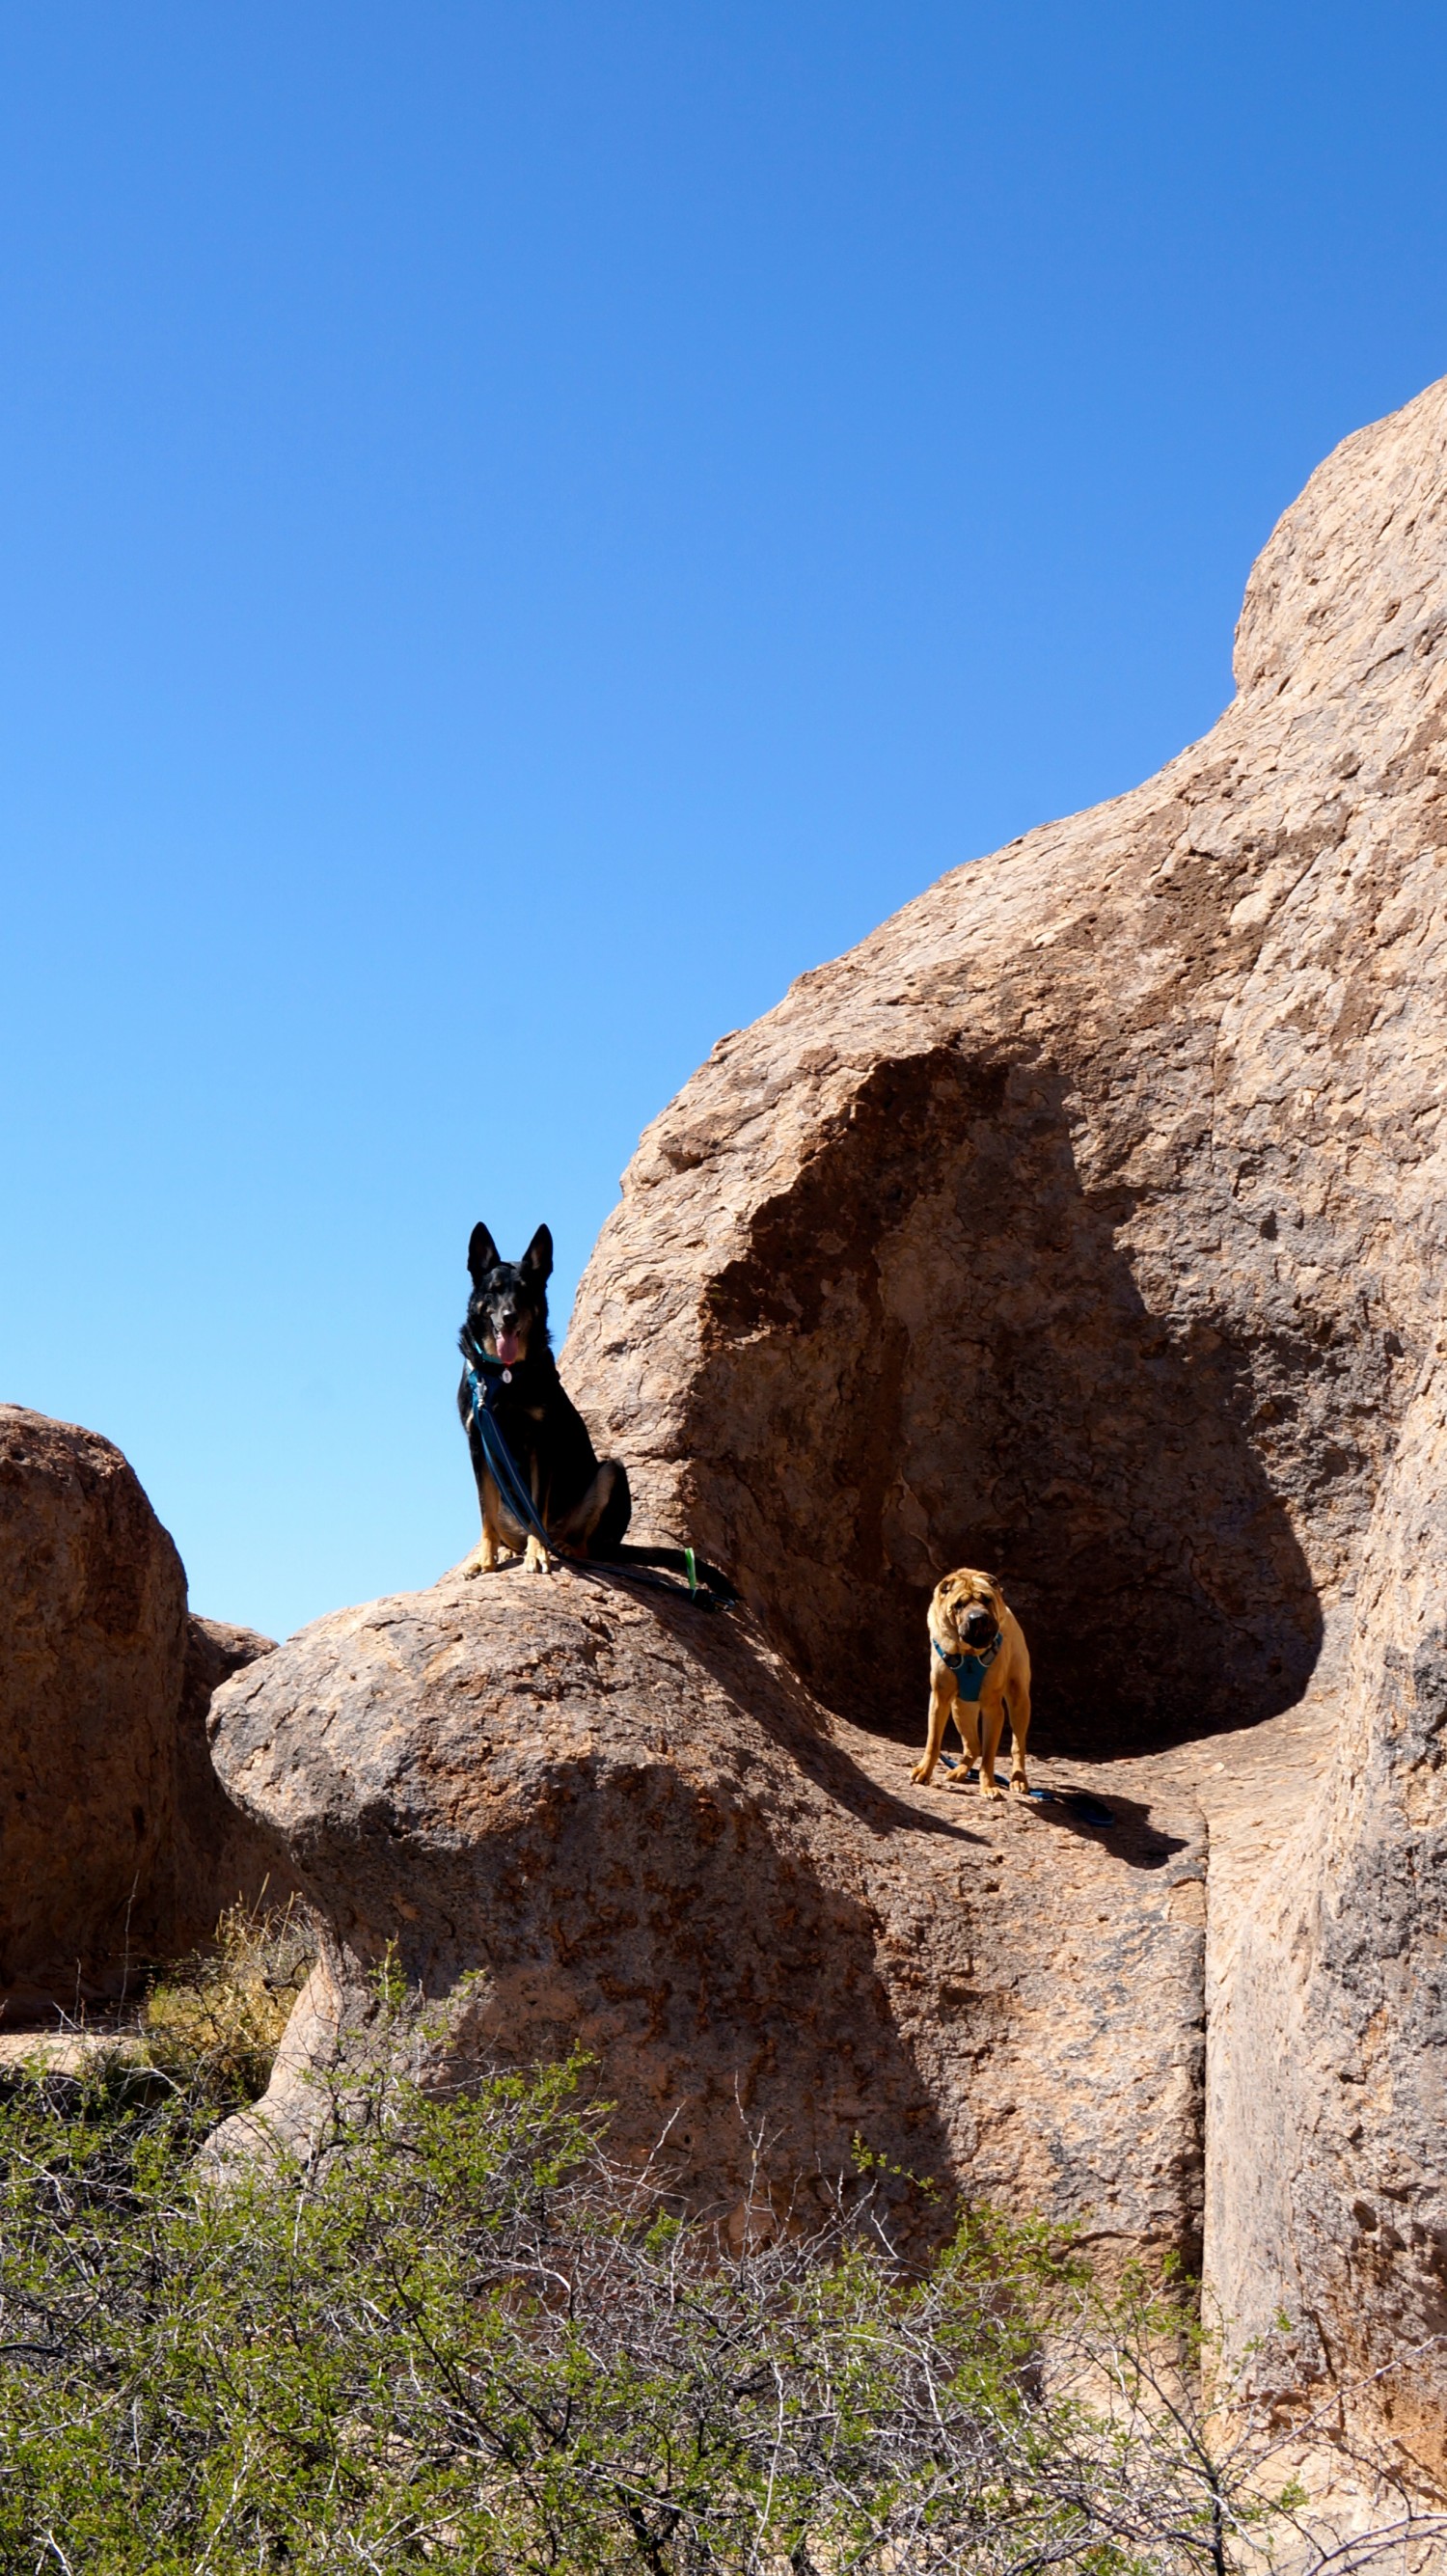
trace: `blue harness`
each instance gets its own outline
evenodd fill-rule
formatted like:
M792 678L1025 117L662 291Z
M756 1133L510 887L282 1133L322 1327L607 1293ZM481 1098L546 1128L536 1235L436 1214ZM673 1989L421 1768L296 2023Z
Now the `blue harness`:
M946 1654L936 1641L932 1640L934 1652L956 1678L957 1696L968 1703L979 1703L985 1678L1003 1643L1002 1631L997 1630L992 1642L981 1653L963 1652L957 1655Z

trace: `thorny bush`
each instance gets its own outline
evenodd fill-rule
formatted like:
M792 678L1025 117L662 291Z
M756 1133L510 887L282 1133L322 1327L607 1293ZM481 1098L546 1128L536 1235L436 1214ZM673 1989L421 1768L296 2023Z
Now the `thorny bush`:
M719 2226L678 2213L655 2178L617 2169L583 2061L494 2078L469 2096L442 2098L403 2072L416 2016L384 1977L372 2026L321 2090L311 2151L219 2170L197 2151L218 2106L216 2050L172 2045L151 2067L103 2053L81 2080L30 2076L0 2106L0 2568L36 2576L230 2576L447 2567L474 2575L701 2576L1022 2575L1177 2576L1270 2565L1273 2531L1293 2528L1293 2498L1250 2433L1216 2442L1195 2399L1201 2341L1185 2301L1134 2280L1108 2297L1067 2244L1041 2227L970 2216L928 2273L910 2275L891 2255L865 2171L821 2219L749 2226L741 2248ZM1345 2575L1368 2557L1319 2551L1295 2562Z

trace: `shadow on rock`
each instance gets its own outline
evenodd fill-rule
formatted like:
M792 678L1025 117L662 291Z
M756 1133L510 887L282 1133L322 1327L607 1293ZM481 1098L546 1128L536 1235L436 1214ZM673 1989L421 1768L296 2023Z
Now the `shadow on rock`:
M923 1615L938 1572L963 1562L994 1569L1026 1628L1034 1665L1039 1750L1100 1756L1257 1722L1300 1697L1320 1649L1322 1616L1305 1557L1247 1433L1257 1396L1252 1356L1214 1328L1153 1315L1117 1239L1134 1203L1125 1189L1090 1196L1077 1176L1063 1076L1034 1062L976 1060L947 1047L879 1067L790 1191L757 1210L750 1250L712 1283L707 1360L691 1390L686 1430L700 1543L730 1566L772 1641L828 1707L880 1733L922 1731L927 1681Z

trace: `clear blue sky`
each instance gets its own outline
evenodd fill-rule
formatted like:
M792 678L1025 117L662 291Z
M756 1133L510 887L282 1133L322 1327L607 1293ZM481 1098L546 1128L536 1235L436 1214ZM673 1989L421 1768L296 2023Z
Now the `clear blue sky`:
M1229 639L1247 569L1278 513L1334 441L1447 371L1447 19L1439 5L813 5L248 0L245 8L13 0L0 17L0 823L4 941L1 1394L103 1430L126 1448L187 1559L195 1607L282 1631L340 1602L429 1580L473 1541L475 1507L452 1400L466 1233L480 1214L513 1249L546 1217L558 1238L561 1315L638 1133L712 1044L951 865L1134 782L1210 724L1229 695Z

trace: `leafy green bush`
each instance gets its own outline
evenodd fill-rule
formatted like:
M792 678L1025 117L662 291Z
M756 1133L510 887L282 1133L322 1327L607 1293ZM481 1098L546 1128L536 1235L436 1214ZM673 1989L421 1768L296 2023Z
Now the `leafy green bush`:
M1272 2516L1246 2453L1217 2452L1190 2397L1198 2340L1186 2307L1136 2281L1107 2299L1070 2248L1041 2228L971 2218L927 2277L906 2277L873 2227L868 2193L821 2224L760 2222L733 2251L723 2231L674 2212L652 2180L609 2165L605 2109L588 2098L583 2063L494 2078L471 2098L440 2098L395 2072L403 2000L383 1988L375 2028L336 2074L309 2159L217 2173L196 2150L214 2099L214 2058L197 2052L190 2084L102 2064L88 2085L23 2084L0 2111L0 2568L105 2576L450 2568L481 2576L637 2574L1013 2576L1052 2567L1105 2576L1257 2566Z

